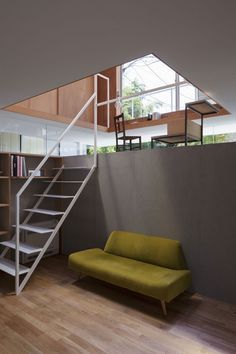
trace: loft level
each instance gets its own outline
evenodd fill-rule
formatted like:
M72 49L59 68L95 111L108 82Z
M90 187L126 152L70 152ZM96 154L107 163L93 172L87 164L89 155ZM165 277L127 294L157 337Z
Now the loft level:
M167 124L172 121L183 120L184 118L185 111L184 110L180 110L180 111L165 113L161 115L161 118L157 119L147 120L147 117L143 117L127 120L125 120L125 126L126 130L130 130L134 129L145 128ZM208 117L206 118L212 117L228 115L230 113L225 109L223 108L218 105L216 105L216 107L218 111L218 113L213 113L205 117ZM193 112L189 112L188 116L190 120L198 119L199 117L200 116ZM108 127L108 132L114 132L116 128L112 125L109 129Z

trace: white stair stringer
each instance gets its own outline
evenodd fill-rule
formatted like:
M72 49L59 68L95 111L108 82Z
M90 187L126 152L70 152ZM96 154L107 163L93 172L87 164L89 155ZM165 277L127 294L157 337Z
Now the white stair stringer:
M99 76L107 80L107 99L110 100L109 91L109 78L97 73L94 77L94 92L74 118L61 134L58 139L43 158L23 185L16 194L16 220L15 224L16 230L15 234L11 240L4 241L0 244L5 247L0 256L0 269L10 274L15 277L15 292L17 296L23 289L27 283L41 259L43 257L51 243L56 236L64 221L86 186L97 167L97 109L98 105L97 98L97 85ZM38 199L33 207L21 210L21 199L23 194L34 179L40 172L49 158L53 156L54 152L64 137L71 129L91 104L93 105L94 125L94 146L93 167L79 166L63 166L53 168L56 174L51 181L45 181L49 184L42 193L32 194L33 198L37 197ZM49 228L37 228L37 226L29 223L31 217L37 213L51 217L57 217L58 221L55 227ZM33 231L32 238L35 232L35 238L37 238L37 233L41 233L46 235L46 241L44 245L39 247L35 247L20 241L22 234L21 230ZM58 210L51 210L40 208L41 202L50 198L54 198L57 205L57 199L66 201L65 205L66 210L62 211ZM61 184L65 183L77 185L77 189L74 195L64 195L59 193L55 194L50 191L52 187ZM83 177L83 181L77 178L66 181L65 178L59 178L61 173L66 170L71 170L76 172L77 170L88 171ZM20 264L20 252L27 254L34 253L34 263L28 268ZM15 250L15 262L8 260L5 256L9 249ZM21 214L23 210L28 213L25 219L21 222ZM107 106L107 118L109 123L109 102L105 103ZM36 241L35 246L38 246Z
M90 170L79 189L78 190L69 204L63 215L57 224L55 228L49 237L43 248L39 254L38 255L33 264L29 270L19 286L17 293L18 294L20 293L26 284L33 273L38 264L51 243L62 225L70 211L76 202L82 192L90 179L96 168L96 166L93 166Z

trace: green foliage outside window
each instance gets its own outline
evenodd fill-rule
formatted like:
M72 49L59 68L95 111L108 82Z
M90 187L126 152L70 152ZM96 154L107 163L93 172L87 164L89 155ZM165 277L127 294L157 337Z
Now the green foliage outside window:
M115 146L110 146L106 147L98 147L97 149L97 153L111 153L116 152L116 150ZM93 155L94 151L94 148L92 146L88 146L90 147L87 147L87 155Z
M135 97L135 98L125 101L123 101L122 106L122 110L124 114L125 119L128 120L135 118L147 116L149 113L153 113L153 111L157 110L159 106L159 104L151 103L148 104L144 102L144 98L140 97ZM135 80L131 82L129 86L125 86L123 89L123 96L130 96L134 94L143 92L145 89L145 85L140 83L137 78Z

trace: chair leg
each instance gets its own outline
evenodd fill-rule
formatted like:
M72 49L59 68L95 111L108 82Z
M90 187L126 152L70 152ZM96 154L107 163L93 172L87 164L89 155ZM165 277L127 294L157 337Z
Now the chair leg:
M167 316L167 313L165 301L161 300L161 304L164 315Z
M151 149L155 148L154 147L154 142L152 138L151 140Z
M130 152L132 149L132 140L130 138L129 142Z
M141 137L139 137L139 147L140 151L142 148L141 141Z

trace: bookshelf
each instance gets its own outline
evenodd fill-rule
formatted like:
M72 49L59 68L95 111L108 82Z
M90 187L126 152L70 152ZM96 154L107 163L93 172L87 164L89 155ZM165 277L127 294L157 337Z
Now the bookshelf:
M10 222L10 169L10 154L6 153L0 153L0 240L3 236L7 238L9 234Z
M15 198L16 194L25 182L29 176L30 172L36 168L44 156L42 155L36 155L16 153L0 153L0 241L5 241L11 238L14 231L11 225L15 223ZM44 166L41 172L42 175L35 177L31 186L25 192L21 202L23 207L28 207L36 201L32 199L32 192L41 193L45 188L45 180L51 180L55 172L53 169L61 167L62 162L62 158L56 156L54 157L50 157ZM21 168L17 170L17 166L15 166L14 176L13 173L13 157L18 157L14 160L21 163ZM45 201L45 208L47 203L51 203L51 201ZM61 193L58 189L56 193ZM23 164L25 165L23 170Z

